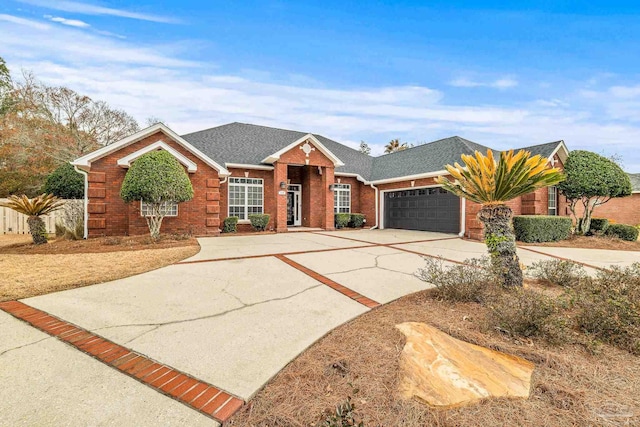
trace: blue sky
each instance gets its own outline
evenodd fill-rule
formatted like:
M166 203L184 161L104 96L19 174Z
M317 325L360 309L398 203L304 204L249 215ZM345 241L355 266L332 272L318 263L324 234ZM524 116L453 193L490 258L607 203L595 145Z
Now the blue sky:
M417 144L456 134L500 150L563 139L571 149L588 149L608 156L619 155L626 170L640 173L640 5L609 2L515 2L467 2L445 1L420 2L268 1L138 1L4 0L0 6L0 53L16 76L22 69L31 70L46 83L65 85L127 111L142 122L149 116L160 117L180 134L234 121L253 123L319 133L353 146L365 139L377 155L392 137Z

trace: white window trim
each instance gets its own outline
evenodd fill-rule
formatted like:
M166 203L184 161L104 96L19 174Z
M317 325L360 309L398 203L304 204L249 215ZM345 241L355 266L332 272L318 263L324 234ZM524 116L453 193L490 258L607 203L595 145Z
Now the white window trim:
M334 186L334 213L351 213L351 185L347 184L335 183ZM341 212L339 209L345 207L340 205L340 195L337 193L345 192L348 191L349 197L349 203L347 207L349 211L345 212ZM335 204L337 200L338 205Z
M145 210L143 206L146 204L150 204L148 202L140 201L140 216L143 217L147 217L151 215L146 215L144 214L144 210ZM171 203L171 204L175 205L176 209L176 213L174 214L166 214L165 217L177 217L179 213L179 204L175 202ZM162 202L168 204L171 202Z
M556 186L551 186L547 187L547 194L548 198L547 205L547 215L558 216L559 214L558 204L559 204L558 190ZM552 214L550 213L551 209L550 202L551 199L549 198L550 194L550 191L553 187L554 191L555 201L553 211L555 212Z
M265 203L264 194L264 179L260 178L244 177L229 177L227 185L227 217L231 216L230 211L231 206L230 199L231 194L230 187L232 185L248 187L249 186L255 187L260 186L262 190L262 214L264 214L264 207ZM251 222L248 218L248 207L247 202L248 200L246 190L245 191L245 206L244 204L246 218L237 220L239 224L248 224ZM235 183L231 181L237 179L248 179L259 180L262 184L257 184Z

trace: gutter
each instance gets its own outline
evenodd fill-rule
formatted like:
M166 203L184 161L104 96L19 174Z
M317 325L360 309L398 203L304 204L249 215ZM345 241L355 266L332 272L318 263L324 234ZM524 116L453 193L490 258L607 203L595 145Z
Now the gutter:
M460 197L462 204L461 211L461 230L458 235L459 237L463 238L466 231L466 199L462 197L461 198Z
M74 164L74 170L78 173L82 174L84 177L84 213L83 211L84 219L84 223L83 238L86 239L88 238L88 173L80 169Z
M370 230L374 230L374 229L378 228L379 224L378 225L379 219L379 189L376 187L371 183L369 183L369 186L375 190L375 213L376 221L374 226L370 228Z

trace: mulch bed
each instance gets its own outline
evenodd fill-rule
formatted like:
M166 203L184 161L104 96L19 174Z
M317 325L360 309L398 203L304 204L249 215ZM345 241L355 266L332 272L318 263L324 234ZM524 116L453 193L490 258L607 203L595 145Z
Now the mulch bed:
M566 240L555 242L533 243L527 243L519 242L519 244L529 246L540 246L557 247L578 248L614 250L636 251L640 251L640 241L633 242L622 240L618 238L605 236L578 236L572 235Z
M160 249L190 246L198 246L197 239L189 236L175 235L162 235L158 241L154 241L147 235L141 236L109 237L92 238L85 240L78 240L52 239L46 244L40 245L34 245L31 240L26 238L18 242L5 245L0 245L0 254L72 254L126 251L136 251L146 249Z
M355 411L366 427L471 426L618 426L640 425L640 359L625 352L605 345L595 354L580 345L551 346L542 341L514 339L494 330L488 330L483 318L486 308L474 303L452 303L435 300L430 291L423 291L403 298L369 312L334 330L293 361L257 394L226 426L253 426L270 427L317 426L327 413L351 396L356 407ZM484 401L477 405L447 410L435 410L413 400L403 400L397 393L399 378L398 359L404 345L404 336L393 327L408 320L428 323L459 339L522 357L535 363L536 367L532 381L532 394L528 400L497 399Z

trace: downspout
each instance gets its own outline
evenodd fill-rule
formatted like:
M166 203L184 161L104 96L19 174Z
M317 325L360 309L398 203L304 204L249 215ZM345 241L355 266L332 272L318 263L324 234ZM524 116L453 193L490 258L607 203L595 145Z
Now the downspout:
M461 198L462 207L461 208L461 230L459 234L458 233L459 237L463 238L466 230L466 200L465 198Z
M78 173L82 174L84 177L84 213L83 211L84 219L84 223L83 238L86 239L88 238L88 173L80 169L74 164L74 170Z
M226 183L227 182L230 175L226 175L224 179L220 181L220 183L221 185Z
M377 187L370 183L369 186L375 190L375 210L376 222L374 226L370 228L370 230L374 230L374 229L378 228L379 224L378 225L379 219L379 191Z

